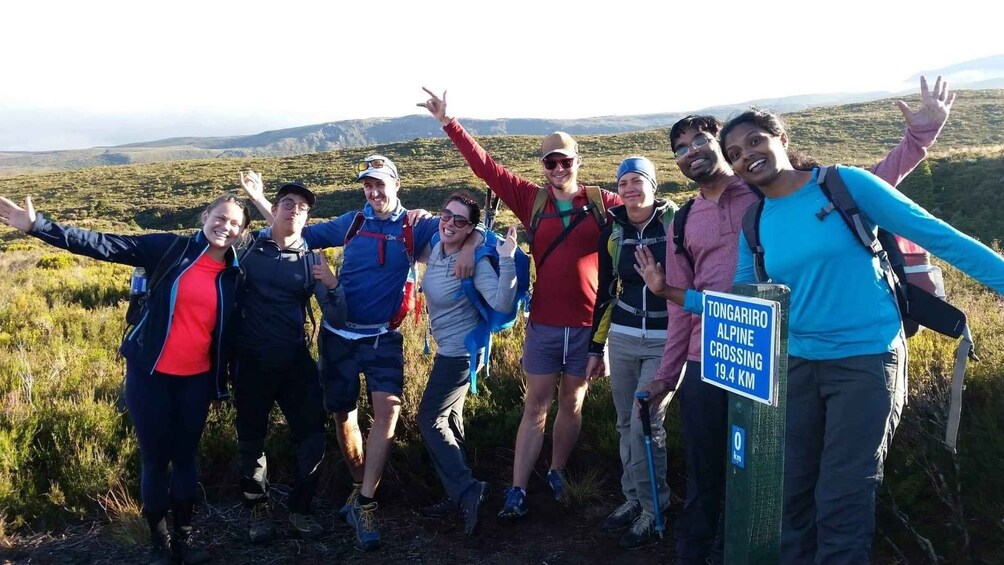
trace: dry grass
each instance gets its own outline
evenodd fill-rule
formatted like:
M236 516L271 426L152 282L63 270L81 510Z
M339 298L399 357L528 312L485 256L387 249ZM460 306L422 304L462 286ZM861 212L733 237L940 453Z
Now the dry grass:
M146 544L149 539L149 529L141 512L140 504L135 500L121 481L117 481L108 492L97 496L97 500L109 522L107 529L108 537L125 546L138 546Z

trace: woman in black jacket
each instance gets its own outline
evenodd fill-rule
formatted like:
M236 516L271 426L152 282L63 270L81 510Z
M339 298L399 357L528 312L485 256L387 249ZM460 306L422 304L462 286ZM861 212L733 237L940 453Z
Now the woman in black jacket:
M120 349L126 361L126 401L136 430L142 459L141 494L144 515L151 529L152 562L167 563L175 559L189 564L208 560L208 552L191 544L193 503L196 495L198 446L212 399L225 398L224 332L233 311L238 277L237 255L233 246L246 237L250 217L246 205L234 195L223 195L212 202L202 214L203 229L188 237L164 232L140 235L115 235L66 226L37 215L28 196L23 207L0 196L0 221L54 246L100 260L142 267L148 275L159 271L160 281L150 292L137 321L124 340ZM169 508L174 512L174 538L167 531L166 518Z

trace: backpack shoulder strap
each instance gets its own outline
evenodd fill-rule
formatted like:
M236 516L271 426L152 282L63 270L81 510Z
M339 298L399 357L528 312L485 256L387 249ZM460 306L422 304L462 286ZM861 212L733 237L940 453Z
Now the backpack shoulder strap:
M158 285L166 274L166 271L177 263L178 261L187 251L192 239L191 237L178 237L172 243L157 264L149 279L147 287L147 293L150 294ZM184 240L184 246L180 245Z
M611 232L607 242L607 249L611 259L612 269L615 279L618 275L618 266L624 230L622 225L614 221L611 225Z
M408 215L406 212L403 219L401 234L401 238L405 246L407 255L410 263L414 263L415 253L415 248L414 227L411 223Z
M840 176L838 167L820 167L817 180L820 188L829 201L828 205L819 210L815 215L822 221L830 211L836 211L857 239L875 256L880 256L882 248L876 236L863 216L860 209Z
M531 211L531 220L527 230L527 241L532 252L532 247L535 233L544 209L549 198L548 186L538 188Z
M605 203L604 203L602 195L602 189L598 186L588 185L584 187L588 202L592 204L591 211L597 222L601 227L605 226L607 220Z
M343 241L343 246L346 246L358 233L365 219L365 217L361 211L357 211L350 224Z
M696 198L692 198L683 204L673 217L672 226L672 239L675 245L675 254L680 254L684 255L693 269L695 264L692 255L685 249L685 228L687 219Z
M769 277L765 270L764 255L764 249L761 243L759 235L759 224L765 202L761 199L756 202L747 209L744 214L742 224L742 230L753 256L755 278L758 283L764 283L769 281Z

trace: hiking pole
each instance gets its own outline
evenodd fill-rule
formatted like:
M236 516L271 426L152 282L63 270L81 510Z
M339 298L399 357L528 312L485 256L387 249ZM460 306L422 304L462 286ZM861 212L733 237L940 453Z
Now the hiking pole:
M493 230L495 218L500 202L500 198L494 194L491 188L487 186L486 191L486 198L484 210L485 214L484 222L487 230Z
M658 485L654 465L654 460L651 442L652 433L651 430L651 421L648 402L650 395L649 391L636 391L635 396L639 403L639 415L641 419L645 444L648 468L650 477L651 487L651 492L653 504L655 521L655 530L661 539L665 528L661 515L658 493Z

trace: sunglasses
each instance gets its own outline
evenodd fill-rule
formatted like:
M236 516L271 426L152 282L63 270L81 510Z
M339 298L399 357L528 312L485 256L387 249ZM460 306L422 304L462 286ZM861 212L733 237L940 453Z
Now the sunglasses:
M454 226L458 228L464 228L470 223L469 219L463 216L455 214L447 209L445 209L440 212L440 218L443 223L447 223L452 220Z
M710 143L711 139L704 135L699 135L688 145L681 146L674 151L674 155L676 159L680 159L687 155L691 149L698 149L707 145Z
M389 169L389 164L383 159L372 159L374 160L362 161L357 164L357 173L365 171L370 168L377 169L383 169L386 165Z
M288 210L293 210L294 208L301 213L305 213L309 211L311 207L308 203L304 202L299 203L291 199L287 198L279 199L279 203L283 209Z
M547 158L543 160L543 164L546 170L554 170L559 164L565 169L569 169L573 166L574 162L574 157L570 157L566 158L558 159L553 159Z

